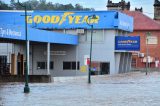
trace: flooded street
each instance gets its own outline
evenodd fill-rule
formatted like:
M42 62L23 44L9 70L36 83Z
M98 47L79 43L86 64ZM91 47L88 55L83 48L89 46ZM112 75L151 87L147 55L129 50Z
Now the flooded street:
M77 78L76 80L58 81L57 81L53 83L35 83L29 84L30 86L31 91L28 95L23 93L24 84L22 83L10 83L6 84L2 83L0 85L0 106L160 106L160 72L155 72L149 73L146 77L145 73L137 72L133 72L135 73L130 73L117 75L113 76L96 76L92 77L92 83L90 84L87 83L87 77Z

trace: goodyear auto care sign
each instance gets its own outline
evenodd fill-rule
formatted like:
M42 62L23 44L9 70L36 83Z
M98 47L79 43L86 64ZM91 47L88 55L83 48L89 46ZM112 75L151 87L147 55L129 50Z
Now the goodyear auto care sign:
M50 29L54 28L61 29L78 28L78 27L81 28L90 27L87 24L87 23L97 25L95 24L99 24L100 17L97 13L96 16L96 18L89 17L89 15L88 14L84 12L85 13L81 12L82 13L76 12L61 12L63 11L59 12L58 11L56 12L48 12L50 11L45 12L41 11L42 12L34 12L32 16L28 16L27 19L28 24L31 24L33 27L38 28ZM92 15L94 14L89 14Z
M115 39L115 50L120 50L135 51L139 51L140 49L140 36L116 36Z
M88 19L87 21L88 15L84 16L80 15L76 15L75 17L75 12L64 12L64 13L60 15L56 14L58 15L53 14L51 15L47 14L49 15L45 14L47 15L37 14L33 16L35 17L29 16L27 18L27 22L29 23L33 23L40 24L38 23L51 24L56 24L61 25L65 23L66 21L70 24L82 24L87 22L92 24L94 23L98 23L99 19L99 15L98 17L97 15L95 19Z
M39 29L73 29L80 28L91 29L91 26L87 25L89 24L94 26L94 29L106 29L119 28L123 30L132 31L133 27L133 19L130 17L122 14L122 13L114 11L34 11L31 15L27 17L27 23L31 25L31 27ZM120 17L115 17L117 15ZM93 17L94 15L94 19Z
M115 11L35 11L29 12L28 10L27 15L27 19L28 27L36 29L43 29L47 30L50 29L76 29L80 28L85 29L91 29L91 26L89 25L93 25L94 29L118 29L131 32L133 31L133 18L122 13ZM4 20L2 21L0 21L0 24L9 25L13 25L13 26L17 25L19 26L23 26L25 25L24 18L24 12L1 12L0 10L0 20ZM94 19L93 17L94 15Z

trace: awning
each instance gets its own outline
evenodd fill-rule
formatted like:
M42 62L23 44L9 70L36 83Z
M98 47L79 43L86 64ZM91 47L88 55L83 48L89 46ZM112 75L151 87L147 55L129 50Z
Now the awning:
M67 34L59 33L51 31L37 29L29 27L28 28L28 40L38 42L46 42L53 43L66 44L77 45L78 43L78 36L76 35ZM25 34L25 27L23 26L18 25L14 25L0 24L0 38L14 39L19 40L24 40L26 39Z

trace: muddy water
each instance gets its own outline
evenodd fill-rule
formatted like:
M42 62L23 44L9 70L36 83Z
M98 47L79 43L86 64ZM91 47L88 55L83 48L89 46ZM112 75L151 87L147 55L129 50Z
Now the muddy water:
M87 78L83 78L76 80L65 81L61 82L49 83L40 83L42 84L34 83L30 84L30 87L31 91L28 95L23 93L24 84L22 83L1 83L0 86L0 106L55 106L160 106L160 73L156 72L149 73L149 75L145 77L145 73L135 72L137 73L132 73L124 74L113 76L100 76L92 77L92 82L91 84L87 84Z

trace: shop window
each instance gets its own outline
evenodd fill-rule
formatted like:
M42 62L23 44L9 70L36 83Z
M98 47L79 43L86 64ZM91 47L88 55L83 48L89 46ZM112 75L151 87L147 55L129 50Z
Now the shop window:
M76 70L76 62L63 62L63 70ZM77 62L77 68L79 71L79 66L80 62Z
M104 39L103 31L93 30L93 42L102 42ZM88 30L87 33L87 41L90 41L91 39L91 30Z
M37 62L37 69L47 69L47 62ZM54 69L54 62L52 60L50 63L50 69Z
M86 38L87 40L86 35L85 33L84 35L80 35L78 36L79 38L79 42L86 42Z
M72 62L72 69L75 70L76 70L76 62Z
M50 63L50 69L54 69L54 62L52 60Z
M71 69L71 62L63 62L63 68L64 70Z
M5 73L7 70L9 73L9 68L7 64L7 56L0 56L0 75L6 74Z
M83 30L85 31L83 32L78 33L79 37L78 35L79 39L79 42L86 42L87 37L86 39L87 35L87 30Z
M158 41L157 36L150 36L146 37L146 45L147 43L147 38L148 40L148 44L158 44Z
M45 62L37 62L37 69L46 69L46 65Z

